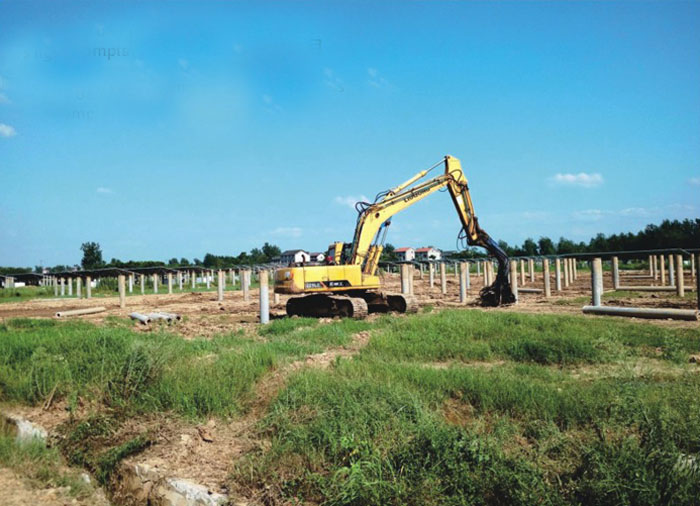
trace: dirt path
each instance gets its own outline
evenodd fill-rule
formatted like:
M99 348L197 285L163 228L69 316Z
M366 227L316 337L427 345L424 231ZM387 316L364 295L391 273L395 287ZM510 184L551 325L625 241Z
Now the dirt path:
M212 419L200 426L170 423L169 429L163 428L156 443L142 453L127 460L131 464L142 463L155 468L164 476L177 476L199 483L216 492L228 493L224 486L235 462L251 452L264 450L270 445L258 432L257 425L265 415L269 406L284 388L290 375L304 368L324 369L329 367L339 358L350 358L370 342L370 331L364 331L353 335L351 342L347 346L331 348L321 353L313 354L287 364L269 373L256 383L247 412L240 418L228 422ZM235 497L235 504L257 504L262 491L250 491L245 492L246 498Z
M344 347L331 348L321 353L309 355L303 359L295 361L275 371L261 380L256 385L253 404L246 418L251 426L258 422L264 415L271 401L275 399L279 393L286 385L287 378L293 373L304 368L326 369L339 358L349 358L357 353L368 344L371 336L370 331L363 331L353 335L351 343Z

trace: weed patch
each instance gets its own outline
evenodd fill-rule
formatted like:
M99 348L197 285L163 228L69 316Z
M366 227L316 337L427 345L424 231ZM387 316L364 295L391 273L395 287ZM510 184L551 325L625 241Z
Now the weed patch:
M269 451L252 454L237 465L229 486L276 492L270 501L304 500L337 505L513 504L693 504L700 490L694 458L700 454L700 379L687 364L676 363L677 357L698 346L698 333L616 322L600 324L584 318L455 311L383 320L368 345L353 360L341 360L330 370L303 370L294 375L272 405L261 427L272 441ZM577 367L604 368L644 359L653 345L662 349L653 374L626 373L622 366L618 375L576 375ZM676 372L663 375L657 370L665 363ZM470 361L497 364L492 367L470 367Z

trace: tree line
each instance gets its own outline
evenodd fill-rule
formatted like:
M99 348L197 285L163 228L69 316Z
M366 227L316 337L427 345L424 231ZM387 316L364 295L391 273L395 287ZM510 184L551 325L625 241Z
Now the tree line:
M663 220L660 225L650 224L636 233L623 233L607 235L599 233L587 242L577 242L561 237L556 243L548 237L541 237L536 241L532 238L527 238L521 246L510 246L504 241L499 241L499 245L510 256L528 256L604 252L645 250L675 248L693 249L700 247L700 219L687 219L683 220Z
M557 242L548 237L543 236L538 239L528 238L520 245L511 245L502 240L497 243L509 256L545 256L561 254L626 251L675 248L693 249L700 248L700 219L686 219L681 221L677 220L663 220L660 225L650 224L637 233L620 233L607 236L601 232L587 242L583 241L577 242L561 236ZM474 247L469 247L464 250L451 254L450 258L465 259L484 257L488 255L482 248ZM382 261L395 261L399 259L392 244L387 244L382 255Z
M197 266L214 269L231 267L243 265L254 265L268 263L274 258L281 256L281 249L277 246L266 242L262 247L252 249L248 252L243 251L238 256L216 255L207 252L202 259L195 258L191 261L183 257L179 259L174 257L167 261L149 260L136 260L122 261L114 257L107 263L103 258L103 254L100 244L96 242L86 242L81 245L80 249L83 254L80 264L70 265L58 265L46 268L49 273L65 272L79 269L90 270L112 267L116 268L167 267L178 267ZM25 273L33 272L42 273L45 268L44 266L26 267L0 267L0 274Z
M691 249L700 247L700 219L686 219L681 221L677 220L664 220L659 225L651 224L636 233L620 233L607 236L601 232L587 242L577 242L561 237L555 243L551 238L543 236L538 239L528 238L519 246L512 246L503 240L498 243L509 256L531 256L597 252L625 251L672 248L682 248ZM58 265L48 268L49 272L62 272L77 268L90 269L113 267L123 268L165 266L174 267L199 266L213 269L226 268L242 265L252 265L268 263L281 254L280 247L266 242L262 247L242 252L238 256L216 255L207 252L202 259L172 258L166 262L153 260L137 261L122 261L113 257L108 263L103 260L103 254L99 243L87 242L80 245L83 255L80 265ZM25 272L43 272L43 266L27 267L0 267L0 274L7 274ZM486 256L482 248L468 248L453 255L456 258L472 258ZM382 255L382 261L398 261L394 246L387 244Z

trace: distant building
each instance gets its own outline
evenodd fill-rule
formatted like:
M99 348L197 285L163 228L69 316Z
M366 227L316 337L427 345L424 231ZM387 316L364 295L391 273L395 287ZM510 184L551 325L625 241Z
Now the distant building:
M394 251L400 261L413 261L416 255L416 251L410 247L402 247L404 248L399 248Z
M281 264L306 263L311 262L311 257L308 252L300 249L296 249L294 250L287 250L282 253L280 257Z
M39 286L43 284L44 278L44 274L32 273L18 273L16 274L11 274L15 281L14 286L18 287L21 286Z
M442 259L442 251L436 248L432 247L423 247L415 250L415 258L422 261L431 260L438 260Z
M312 262L324 262L325 258L325 257L324 253L320 252L313 252L309 254Z

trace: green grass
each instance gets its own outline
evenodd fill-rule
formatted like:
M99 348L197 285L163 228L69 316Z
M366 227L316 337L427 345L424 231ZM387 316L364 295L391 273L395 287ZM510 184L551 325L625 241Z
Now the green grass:
M388 322L384 330L373 338L365 353L381 359L434 361L467 361L500 359L543 364L560 364L607 362L633 354L638 355L648 354L652 348L666 345L669 339L681 336L683 350L689 352L700 348L700 335L697 331L661 328L654 326L626 322L584 318L575 316L539 315L450 310L434 314L423 314L410 318L395 319Z
M0 399L33 404L40 404L55 390L56 399L85 397L115 408L146 412L171 410L189 417L228 416L240 413L244 408L254 384L263 374L286 361L322 351L329 346L346 344L353 333L368 326L366 322L344 320L325 325L301 328L285 337L279 331L293 330L290 325L308 325L304 320L279 320L265 329L268 339L254 340L237 333L220 336L215 340L197 339L188 341L165 330L147 334L139 333L115 320L104 327L84 322L58 322L51 320L14 319L0 325Z
M43 287L27 286L29 287L5 288L0 289L0 303L17 302L21 302L34 299L49 298L54 297L53 289L49 287Z
M366 348L353 360L341 360L329 371L305 370L296 374L271 408L261 428L272 440L271 448L238 464L230 486L274 487L285 500L302 499L327 504L360 505L499 504L694 504L700 489L700 467L693 459L700 454L700 377L687 362L687 353L700 349L700 332L577 317L508 314L473 311L445 311L385 321ZM650 364L647 368L634 368L639 361Z

